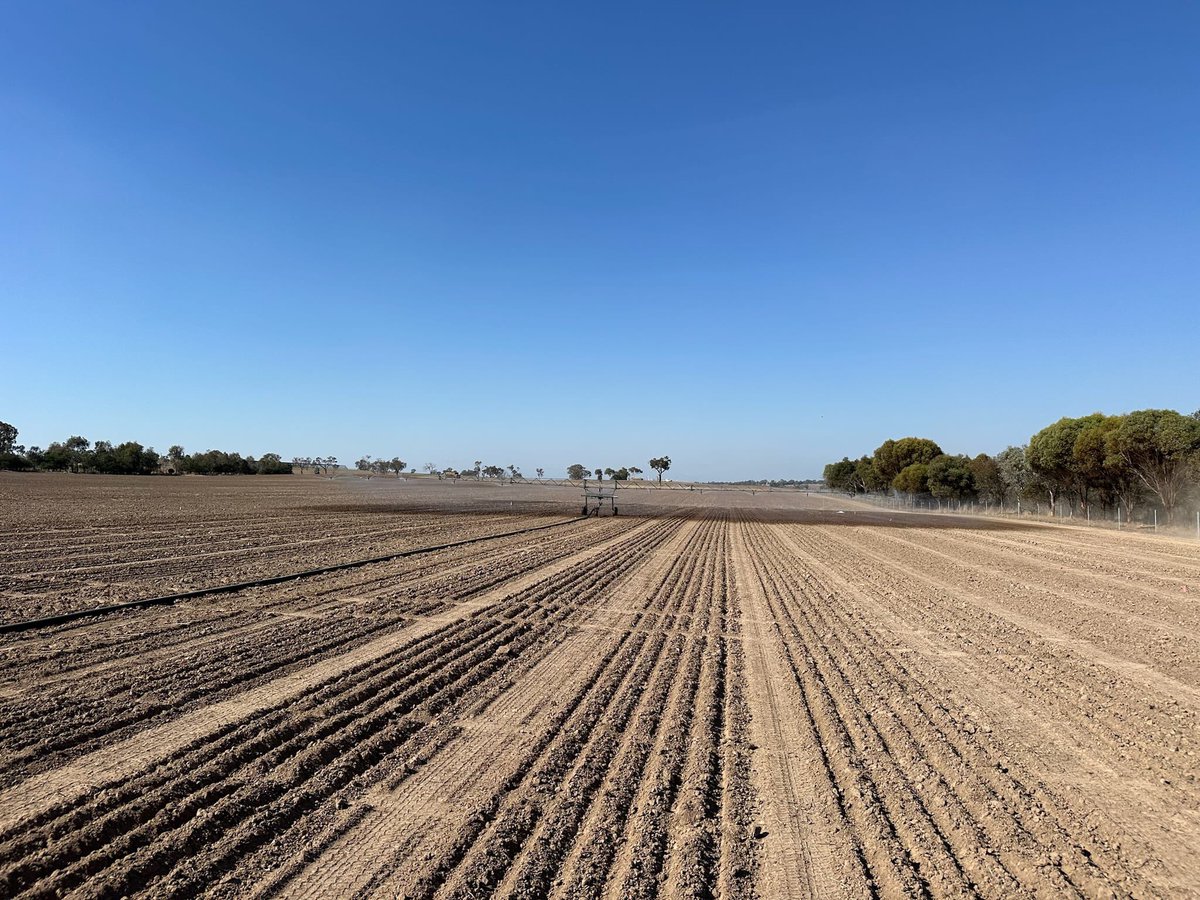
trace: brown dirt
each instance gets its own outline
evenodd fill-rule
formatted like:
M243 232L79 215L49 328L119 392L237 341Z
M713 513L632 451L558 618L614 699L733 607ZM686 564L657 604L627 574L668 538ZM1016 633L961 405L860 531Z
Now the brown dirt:
M0 896L617 897L1194 896L1200 883L1200 613L1200 545L1182 540L873 511L794 493L628 492L620 517L570 521L578 493L569 488L307 479L136 479L7 475L0 479L0 621L341 561L561 520L555 528L292 582L0 637Z

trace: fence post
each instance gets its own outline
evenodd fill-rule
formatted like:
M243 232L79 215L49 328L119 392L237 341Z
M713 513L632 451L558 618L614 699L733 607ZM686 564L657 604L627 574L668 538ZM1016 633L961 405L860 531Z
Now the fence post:
M1118 502L1117 509L1117 520L1118 530L1121 530L1121 510Z
M1157 508L1155 508L1154 511L1154 531L1157 532Z

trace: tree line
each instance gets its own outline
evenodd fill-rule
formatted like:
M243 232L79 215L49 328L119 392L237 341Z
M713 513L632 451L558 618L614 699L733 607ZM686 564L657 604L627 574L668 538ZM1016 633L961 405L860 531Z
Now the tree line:
M976 500L1000 504L1027 500L1045 501L1053 514L1057 504L1087 515L1091 509L1122 510L1127 521L1148 502L1162 507L1168 523L1185 498L1200 500L1200 411L1187 416L1173 410L1150 409L1112 416L1098 412L1078 418L1065 417L1033 434L1026 445L1010 446L994 456L982 453L974 457L945 454L933 439L910 437L886 441L871 455L852 460L847 457L824 467L824 480L831 489L855 493L899 493L912 496L928 495L939 500Z
M577 463L569 466L567 470L567 476L569 480L583 480L593 477L601 481L607 476L614 481L625 481L632 477L643 474L643 470L636 466L623 466L619 468L610 467L590 469L582 464ZM661 483L663 473L670 469L671 461L669 455L651 459L647 464L658 473L658 479Z
M165 456L136 441L128 441L117 444L101 440L93 442L82 436L74 435L61 442L52 442L47 448L17 444L19 432L15 426L0 421L0 469L20 471L63 471L81 473L132 475L171 474L292 474L292 464L282 460L279 454L267 453L258 458L216 450L187 454L181 446L173 445Z

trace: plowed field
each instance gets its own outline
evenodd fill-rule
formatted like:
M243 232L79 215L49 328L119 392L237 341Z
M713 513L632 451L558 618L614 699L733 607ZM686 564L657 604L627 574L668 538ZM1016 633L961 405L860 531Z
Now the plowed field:
M0 477L0 623L478 538L476 542L270 585L0 635L0 897L625 897L1194 896L1200 894L1200 609L1200 544L1180 540L974 519L882 513L797 494L627 492L619 517L581 519L572 489L312 479L133 479L37 475Z

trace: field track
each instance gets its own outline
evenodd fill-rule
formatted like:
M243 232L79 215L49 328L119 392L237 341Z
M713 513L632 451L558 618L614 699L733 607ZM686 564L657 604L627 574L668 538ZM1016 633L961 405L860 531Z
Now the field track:
M0 896L596 898L1200 896L1200 611L1200 546L1182 541L1053 527L1016 527L818 510L801 497L698 502L686 497L669 505L474 543L280 583L0 637ZM185 478L160 489L177 493L139 517L103 506L53 519L50 490L116 492L126 480L0 482L41 499L0 527L5 620L145 594L188 576L196 585L536 526L570 515L568 504L503 502L479 488L406 503L390 485L383 504L361 485L265 488L245 505L227 484Z

